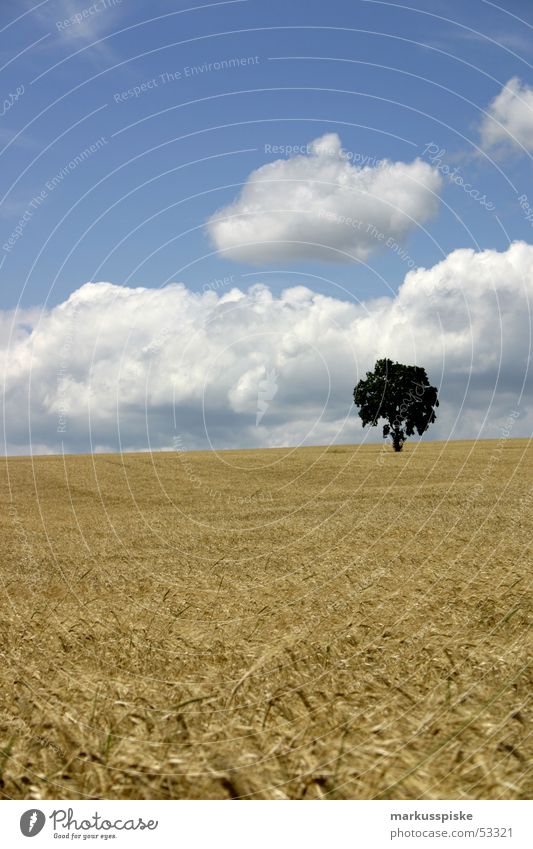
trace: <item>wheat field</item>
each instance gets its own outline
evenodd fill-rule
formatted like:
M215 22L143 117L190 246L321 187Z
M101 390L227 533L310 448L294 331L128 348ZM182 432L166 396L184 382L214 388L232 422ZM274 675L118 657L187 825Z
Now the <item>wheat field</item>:
M522 799L531 795L531 677L528 665L528 590L533 497L532 450L529 441L504 439L492 441L408 444L400 455L379 445L214 452L8 458L0 475L2 564L1 640L0 789L3 798L56 799L240 798L245 799Z

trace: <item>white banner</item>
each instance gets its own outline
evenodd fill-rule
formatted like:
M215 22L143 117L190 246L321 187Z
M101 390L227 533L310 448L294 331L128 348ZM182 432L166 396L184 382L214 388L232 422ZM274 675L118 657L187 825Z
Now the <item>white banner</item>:
M224 801L84 801L38 801L33 805L26 801L5 801L0 804L1 845L7 848L22 846L43 847L67 845L134 847L216 847L220 849L297 849L325 849L330 847L376 849L383 847L447 847L454 849L479 847L508 849L529 849L533 846L532 803L525 801L313 801L301 802L267 801L228 802Z

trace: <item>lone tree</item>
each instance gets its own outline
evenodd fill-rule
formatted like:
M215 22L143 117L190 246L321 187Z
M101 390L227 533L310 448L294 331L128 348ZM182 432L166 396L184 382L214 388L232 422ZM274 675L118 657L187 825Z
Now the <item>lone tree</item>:
M423 434L436 419L435 408L439 406L436 387L430 385L425 369L421 367L405 365L385 358L377 361L373 372L367 372L366 379L360 380L354 390L354 402L359 408L359 415L364 425L378 426L378 419L384 419L383 438L391 437L392 445L396 452L401 451L406 438L413 435L416 429L419 435Z

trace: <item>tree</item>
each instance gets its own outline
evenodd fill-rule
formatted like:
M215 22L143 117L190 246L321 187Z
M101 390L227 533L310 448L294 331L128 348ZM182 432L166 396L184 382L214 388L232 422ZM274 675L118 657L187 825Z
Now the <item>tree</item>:
M405 365L385 358L377 361L373 372L367 372L366 379L360 380L354 390L354 403L358 406L363 425L377 426L379 419L384 419L383 438L390 436L394 450L400 452L406 439L417 431L419 435L423 434L436 419L435 408L439 406L436 387L430 385L425 369L421 367Z

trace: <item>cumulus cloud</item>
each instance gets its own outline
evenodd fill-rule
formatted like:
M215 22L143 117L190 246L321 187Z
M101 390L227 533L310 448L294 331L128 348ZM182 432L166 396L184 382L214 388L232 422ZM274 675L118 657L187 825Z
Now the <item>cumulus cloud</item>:
M497 146L520 146L527 151L533 151L533 87L526 85L517 77L512 77L496 97L490 103L485 117L480 128L482 145L486 148L491 148Z
M362 431L351 396L355 382L383 356L425 366L432 382L440 386L441 407L430 434L433 438L499 436L498 427L514 409L520 412L512 435L530 434L533 417L525 399L532 397L529 374L531 302L533 298L533 246L519 241L504 252L457 250L432 268L410 271L395 297L375 299L359 304L325 296L302 286L288 288L277 297L261 282L246 290L194 293L176 282L161 289L131 288L104 283L88 283L50 311L3 315L0 344L3 362L6 448L9 452L67 451L266 446L381 440L381 430Z
M279 260L316 259L338 262L348 262L358 259L364 260L388 239L401 240L411 231L428 220L437 210L441 178L436 169L419 159L410 163L383 161L374 166L352 164L349 153L343 150L339 136L331 132L308 144L306 154L274 161L252 172L237 199L231 204L216 212L207 222L207 230L215 247L226 256L255 264Z

